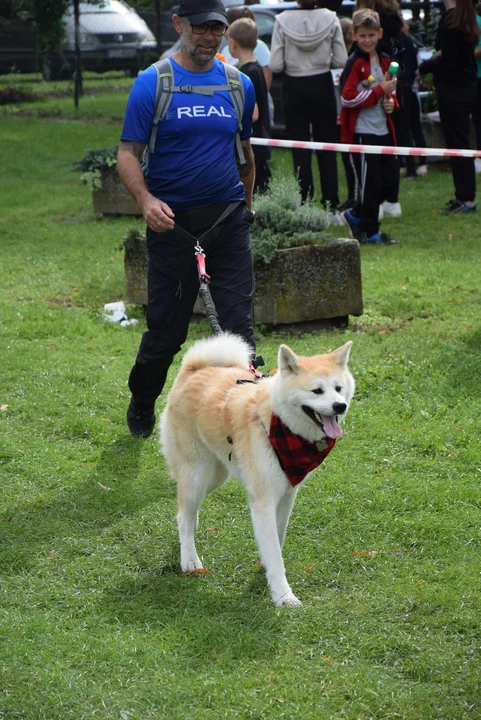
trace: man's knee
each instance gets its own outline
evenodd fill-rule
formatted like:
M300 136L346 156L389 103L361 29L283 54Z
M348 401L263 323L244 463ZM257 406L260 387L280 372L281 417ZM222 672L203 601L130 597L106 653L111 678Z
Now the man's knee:
M150 363L154 363L159 366L168 368L172 362L175 355L180 351L182 343L175 339L169 338L168 334L163 332L161 333L149 330L143 336L139 349L136 361L137 364L142 365Z

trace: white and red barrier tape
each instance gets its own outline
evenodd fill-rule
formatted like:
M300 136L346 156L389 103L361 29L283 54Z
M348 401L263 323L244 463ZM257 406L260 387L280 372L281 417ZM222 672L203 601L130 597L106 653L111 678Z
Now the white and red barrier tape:
M256 145L289 148L316 150L321 150L356 153L413 156L438 157L459 157L472 158L477 157L481 158L481 151L466 149L424 148L368 145L318 142L297 141L259 138L257 137L251 137L251 144Z

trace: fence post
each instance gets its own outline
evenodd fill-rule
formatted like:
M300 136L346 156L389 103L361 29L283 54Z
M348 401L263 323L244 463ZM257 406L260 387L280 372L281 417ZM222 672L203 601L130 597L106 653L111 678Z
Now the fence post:
M78 109L79 99L82 92L82 84L81 61L80 49L79 26L79 0L74 0L73 4L74 8L74 20L75 42L75 73L74 96L74 100L75 108Z

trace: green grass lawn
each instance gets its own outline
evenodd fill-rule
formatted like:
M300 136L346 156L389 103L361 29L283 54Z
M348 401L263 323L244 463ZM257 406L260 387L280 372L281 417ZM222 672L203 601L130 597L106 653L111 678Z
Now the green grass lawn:
M124 298L122 238L132 219L99 220L93 215L90 193L70 166L88 148L114 145L119 138L122 92L92 93L88 110L73 121L72 98L45 98L37 107L59 102L60 113L1 110L0 216L2 287L0 294L0 460L2 491L0 514L0 720L162 720L248 718L456 720L481 717L480 662L480 512L481 238L478 215L443 218L435 211L453 195L450 172L431 166L428 177L402 184L403 218L382 223L384 229L403 242L402 248L361 247L365 313L345 329L293 335L258 329L259 351L273 367L280 341L302 354L314 354L353 339L351 367L358 384L341 442L299 493L284 548L287 575L302 608L273 609L260 568L243 491L234 481L207 499L199 517L198 548L212 574L186 578L179 571L175 491L154 437L146 441L131 438L124 423L129 394L126 382L145 325L140 308L127 308L140 321L137 327L120 328L100 319L104 303ZM210 333L206 322L192 325L189 342ZM290 170L289 152L278 150L274 161Z

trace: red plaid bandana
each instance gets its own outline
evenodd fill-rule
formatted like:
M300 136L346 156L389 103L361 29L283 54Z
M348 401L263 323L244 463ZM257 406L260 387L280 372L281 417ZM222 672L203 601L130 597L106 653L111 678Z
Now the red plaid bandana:
M290 431L280 418L272 414L268 436L282 469L285 473L293 487L303 481L306 475L321 464L335 445L336 440L328 437L314 443L306 440Z

